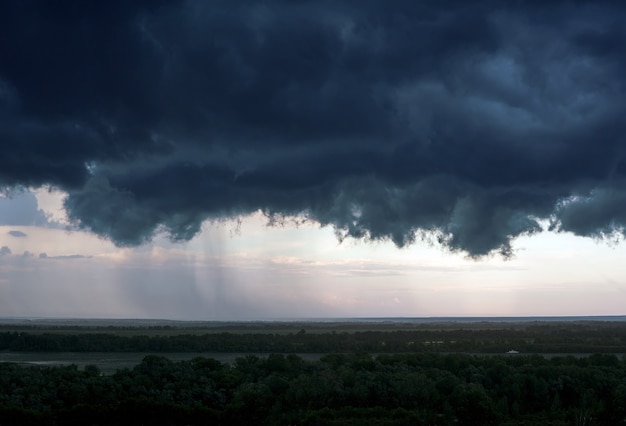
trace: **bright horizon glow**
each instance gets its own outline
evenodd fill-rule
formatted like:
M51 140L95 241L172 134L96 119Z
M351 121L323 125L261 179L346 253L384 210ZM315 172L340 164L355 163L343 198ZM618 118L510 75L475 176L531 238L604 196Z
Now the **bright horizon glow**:
M0 246L7 246L11 252L0 257L0 317L103 318L141 318L187 320L254 320L294 318L450 317L571 316L623 315L626 286L621 277L626 276L626 266L622 261L626 253L624 245L613 246L568 234L543 233L515 241L516 256L510 260L492 257L476 261L422 243L398 250L391 242L366 243L350 240L339 243L330 229L307 223L299 227L267 227L265 218L258 214L241 219L240 228L235 220L217 224L206 223L198 236L186 243L172 243L160 235L149 245L133 248L120 248L87 232L40 226L0 226ZM35 191L39 208L56 221L63 222L61 192ZM13 237L9 231L21 231L26 237Z

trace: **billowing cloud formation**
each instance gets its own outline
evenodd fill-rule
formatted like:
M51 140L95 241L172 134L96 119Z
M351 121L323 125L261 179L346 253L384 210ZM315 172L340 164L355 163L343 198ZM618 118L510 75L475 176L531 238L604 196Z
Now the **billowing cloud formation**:
M10 254L12 253L9 247L5 246L1 246L3 247L0 247L0 257L6 255Z
M168 232L174 240L187 240L198 232L203 221L263 211L273 220L295 217L335 227L339 238L390 239L400 247L421 238L436 239L447 248L479 256L496 251L508 256L514 237L539 231L538 219L550 220L553 229L589 236L621 234L626 220L626 86L626 5L617 1L579 2L416 1L241 2L187 0L150 2L3 2L0 11L0 185L54 185L69 192L65 205L73 222L126 246L148 241L155 232Z

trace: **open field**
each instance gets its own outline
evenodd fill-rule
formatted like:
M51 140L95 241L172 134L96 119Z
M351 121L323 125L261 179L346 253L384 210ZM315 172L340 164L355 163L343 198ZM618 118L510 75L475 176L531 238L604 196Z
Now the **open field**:
M49 367L74 365L82 370L89 366L97 366L103 374L110 375L121 369L131 369L140 364L145 357L152 354L141 352L22 352L5 352L0 352L0 363L9 363ZM165 357L173 362L188 361L199 357L213 359L226 364L232 364L238 358L250 355L266 358L269 354L253 354L206 352L197 353L193 352L183 352L181 353L166 353ZM307 361L315 361L320 359L324 354L298 354L299 357Z
M370 331L386 332L426 330L430 331L469 330L527 330L540 326L563 328L583 326L587 328L626 327L626 316L581 316L579 317L446 317L424 318L356 318L334 319L239 321L184 321L141 319L46 319L0 318L0 331L11 331L35 333L54 333L69 334L98 333L123 335L166 336L189 334L199 335L209 333L242 333L283 334L296 333L303 329L308 333L350 333Z
M503 353L512 349L525 353L626 353L626 322L623 317L580 317L576 318L410 319L380 319L312 321L206 322L187 322L144 320L6 320L0 323L0 350L18 352L141 352L156 353L195 352L272 353L323 353L346 352L391 353L415 352L468 353Z

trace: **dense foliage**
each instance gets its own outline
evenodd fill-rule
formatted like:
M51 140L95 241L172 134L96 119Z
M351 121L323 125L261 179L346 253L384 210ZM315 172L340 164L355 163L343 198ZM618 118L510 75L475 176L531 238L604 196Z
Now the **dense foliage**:
M0 364L0 424L70 425L79 424L239 425L243 424L354 425L488 425L492 424L613 425L622 424L626 419L626 360L613 355L593 355L588 357L496 356L446 355L431 353L372 356L368 354L339 354L323 356L319 361L306 361L295 355L245 356L228 365L205 357L177 363L156 355L147 356L133 370L123 369L110 376L102 375L95 365L81 370L76 367L43 367Z

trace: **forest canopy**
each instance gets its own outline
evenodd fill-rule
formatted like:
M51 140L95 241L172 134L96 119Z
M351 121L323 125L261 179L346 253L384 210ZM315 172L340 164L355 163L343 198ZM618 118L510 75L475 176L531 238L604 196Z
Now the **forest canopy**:
M626 361L614 355L571 356L547 358L536 355L494 356L448 355L424 353L373 356L368 354L329 354L316 361L306 361L296 355L272 354L266 357L244 356L229 364L201 357L186 361L174 362L162 356L150 355L134 368L118 370L114 375L102 375L97 366L29 367L6 363L0 364L0 424L66 425L75 424L239 425L243 424L356 425L447 425L539 424L616 425L626 420Z

